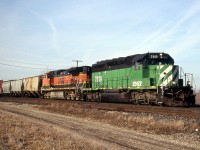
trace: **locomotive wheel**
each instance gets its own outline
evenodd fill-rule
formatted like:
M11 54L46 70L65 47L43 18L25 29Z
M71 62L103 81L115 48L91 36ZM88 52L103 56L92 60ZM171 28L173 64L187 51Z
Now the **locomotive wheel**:
M72 101L76 100L75 99L75 98L71 96L70 99Z

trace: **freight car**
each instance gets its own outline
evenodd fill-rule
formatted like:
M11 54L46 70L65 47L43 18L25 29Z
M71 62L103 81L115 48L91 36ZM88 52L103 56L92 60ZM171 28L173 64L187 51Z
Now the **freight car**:
M7 80L9 81L3 81L2 85L2 89L3 93L1 94L8 96L10 96L11 92L11 81Z
M28 78L13 80L3 81L2 86L2 94L7 96L22 97L40 97L41 95L41 87L42 77L44 76L39 75L41 76L28 77Z
M21 79L17 79L19 80L12 80L11 82L11 86L10 84L11 88L10 94L13 96L18 97L22 96L22 88L23 80Z
M46 74L42 81L41 94L43 98L61 98L71 100L102 101L102 100L126 102L131 102L135 104L154 104L177 105L183 105L194 104L193 95L192 84L192 80L186 80L189 78L185 78L185 85L183 85L183 81L181 74L180 67L174 64L174 60L169 54L163 53L146 53L144 54L138 54L125 57L116 58L109 60L100 61L92 65L92 67L87 66L71 68L66 70L59 70L50 72ZM188 76L193 74L184 74Z
M31 77L25 78L23 79L22 88L22 96L25 97L40 97L41 95L41 88L42 76L40 75L38 76Z

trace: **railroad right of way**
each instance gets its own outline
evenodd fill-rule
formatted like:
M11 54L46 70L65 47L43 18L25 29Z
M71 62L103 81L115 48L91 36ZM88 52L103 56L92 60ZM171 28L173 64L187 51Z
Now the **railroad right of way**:
M92 139L97 141L102 144L107 146L109 148L114 146L118 149L175 149L179 149L183 150L190 149L200 149L200 143L196 142L186 141L180 141L177 139L171 139L164 136L137 132L133 130L127 130L122 128L114 127L114 126L102 123L90 121L85 119L56 114L42 111L36 110L28 105L16 105L15 103L1 102L0 107L0 111L4 111L10 113L19 117L23 117L28 118L34 122L37 122L43 124L50 125L60 130L67 130L67 132L71 132L73 134L77 134L83 137L87 140L88 139Z

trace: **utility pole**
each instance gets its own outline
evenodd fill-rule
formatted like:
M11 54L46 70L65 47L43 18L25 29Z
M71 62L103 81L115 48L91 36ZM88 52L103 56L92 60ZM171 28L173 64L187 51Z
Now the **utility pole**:
M83 61L79 60L74 60L72 61L77 63L77 67L78 67L78 63Z

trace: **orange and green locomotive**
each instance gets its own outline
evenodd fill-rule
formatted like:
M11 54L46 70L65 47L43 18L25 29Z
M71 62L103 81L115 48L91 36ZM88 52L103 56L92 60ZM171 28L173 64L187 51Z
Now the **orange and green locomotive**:
M192 86L193 79L192 74L183 74L179 66L174 65L174 60L169 54L165 53L145 53L143 54L138 54L125 57L116 58L108 60L100 61L90 66L75 67L70 69L53 71L47 73L42 80L42 84L41 91L42 97L47 98L61 98L71 100L100 101L110 101L131 102L135 104L155 104L178 105L183 105L194 104L194 97L193 93ZM187 77L183 81L183 76Z

